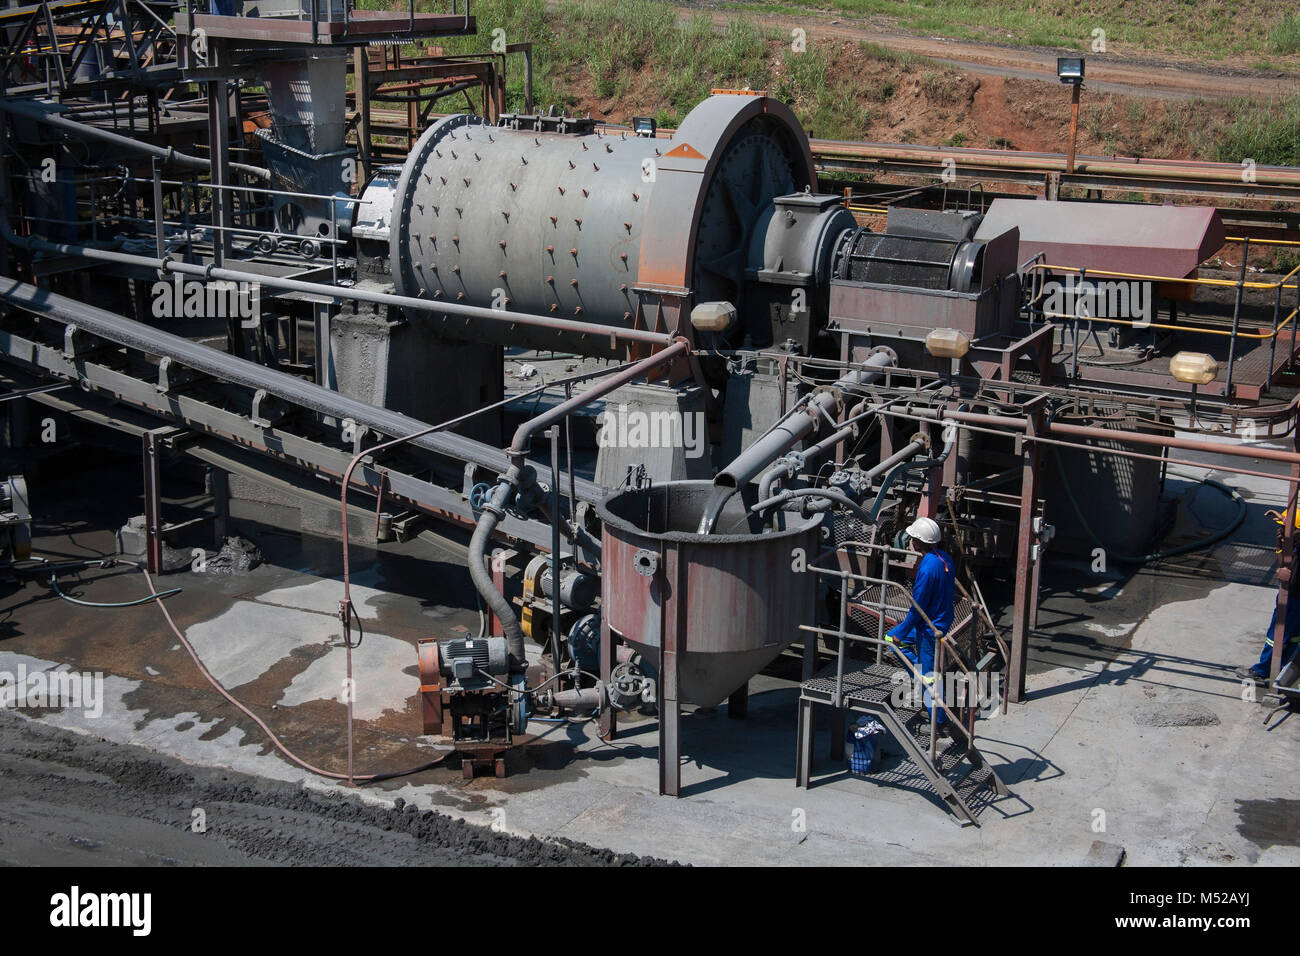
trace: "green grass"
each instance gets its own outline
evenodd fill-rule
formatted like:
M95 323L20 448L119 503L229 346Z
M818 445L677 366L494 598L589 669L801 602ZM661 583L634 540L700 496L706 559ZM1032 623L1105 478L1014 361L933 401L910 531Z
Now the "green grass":
M1230 125L1217 136L1216 159L1223 162L1237 163L1251 158L1259 165L1300 166L1300 94L1293 94L1290 98L1276 105L1244 100L1232 104L1235 118Z
M1268 40L1269 49L1276 53L1285 54L1300 53L1300 14L1287 14L1269 31Z
M549 8L545 0L475 0L478 37L446 39L442 44L448 53L481 53L491 46L494 29L504 29L506 43L533 42L535 108L587 109L592 96L653 114L662 127L675 127L714 87L763 89L790 105L805 128L816 137L853 140L866 137L878 110L917 83L930 104L954 106L970 93L963 73L907 53L861 42L855 48L869 63L869 69L854 69L852 42L810 43L802 53L792 51L787 29L738 15L719 27L704 13L680 20L667 4L653 0L564 0ZM1192 155L1234 162L1250 157L1260 164L1300 165L1300 98L1299 94L1282 104L1234 103L1226 118L1217 105L1210 123L1208 103L1168 103L1151 115L1139 101L1096 101L1081 113L1085 130L1105 153L1142 154L1141 130L1155 128L1158 155ZM1058 0L1037 0L1038 25L1050 21L1079 27L1086 42L1094 23L1105 23L1112 52L1126 30L1107 21L1129 9L1118 0L1094 0L1102 11L1088 18ZM918 0L916 13L962 22L959 15L993 9L989 0ZM514 57L507 72L506 109L523 110L523 70ZM825 4L862 10L896 8L895 0L822 0ZM1009 24L1018 16L1022 35L1031 35L1029 14L997 7L991 22ZM1285 31L1298 17L1269 15L1273 42L1286 46ZM1192 0L1169 7L1165 0L1151 0L1146 6L1173 11L1166 19L1175 23ZM1219 0L1197 0L1207 23L1214 23ZM889 135L905 141L922 135L905 122ZM970 131L953 132L946 141L953 145L970 143ZM373 8L400 5L401 0L360 0ZM1242 0L1242 10L1258 12L1251 0ZM432 9L434 0L420 0L421 9ZM1269 61L1288 54L1271 52ZM1146 23L1152 30L1168 23ZM602 101L592 113L609 108ZM975 16L966 23L985 23Z
M549 8L544 0L476 0L472 9L478 24L477 38L450 38L441 43L448 54L482 52L490 46L495 28L505 30L505 43L533 42L534 101L537 109L575 107L579 91L589 90L599 99L621 99L635 88L635 97L653 110L660 126L673 127L715 88L766 89L790 104L803 123L821 137L848 138L861 137L872 116L860 99L882 102L895 92L891 84L860 90L860 77L831 75L824 53L814 45L795 54L784 32L765 27L759 18L735 17L718 29L706 13L679 22L670 6L650 0L621 0L617 5L601 0L565 0ZM521 111L524 105L523 70L514 64L507 72L506 110ZM916 57L863 43L865 54L909 71ZM401 0L359 0L362 7L386 8ZM418 7L431 10L433 0L419 0Z

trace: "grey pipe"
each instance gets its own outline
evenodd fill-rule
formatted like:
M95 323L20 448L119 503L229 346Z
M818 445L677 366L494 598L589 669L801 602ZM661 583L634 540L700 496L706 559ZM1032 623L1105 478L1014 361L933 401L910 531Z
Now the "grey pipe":
M107 130L69 119L61 115L40 109L27 102L0 99L0 110L69 132L79 137L95 139L112 144L123 149L159 158L165 162L192 169L209 171L212 165L210 160L181 153L170 147L159 147ZM229 162L229 168L268 181L272 178L268 169L234 162Z
M152 354L169 356L179 365L252 390L260 389L293 405L340 420L347 419L387 436L409 435L428 430L429 424L387 409L373 406L341 393L126 318L79 301L0 276L0 299L33 313L49 315L78 326L87 333ZM499 449L452 432L436 432L413 439L411 445L460 462L470 462L498 471L508 468L510 461ZM584 479L577 482L582 499L595 502L603 493L599 486ZM552 479L546 466L539 466L548 481Z
M870 513L870 522L874 524L883 506L885 494L898 476L907 472L927 469L944 463L956 445L958 429L954 429L951 437L945 443L940 455L935 458L918 461L906 461L893 468L885 477L874 501Z
M751 512L759 512L786 502L794 498L810 497L821 498L840 504L868 524L872 523L871 515L860 505L847 496L835 489L825 488L802 488L800 489L787 489L772 497L758 502L750 508ZM814 511L826 509L813 508Z
M737 489L748 483L780 456L813 431L814 427L826 417L832 417L839 412L839 401L834 392L823 390L812 393L801 401L802 409L765 433L714 478L715 487ZM889 352L879 352L867 358L863 368L852 370L836 382L835 389L850 389L872 383L882 375L884 370L894 364L894 357Z
M561 332L569 331L609 337L625 342L663 346L669 345L675 338L671 333L657 333L646 330L595 325L578 321L494 309L331 285L188 263L171 258L162 259L77 244L61 243L16 235L7 221L7 215L0 210L0 232L6 240L21 247L63 255L71 255L209 279L249 283L290 291L429 312L535 327Z
M524 633L511 605L502 592L497 589L485 562L487 546L499 522L505 515L505 509L515 489L514 484L504 478L495 488L491 498L485 505L470 541L468 563L472 582L486 604L501 624L507 643L511 671L522 671L526 666ZM513 465L508 471L516 471Z

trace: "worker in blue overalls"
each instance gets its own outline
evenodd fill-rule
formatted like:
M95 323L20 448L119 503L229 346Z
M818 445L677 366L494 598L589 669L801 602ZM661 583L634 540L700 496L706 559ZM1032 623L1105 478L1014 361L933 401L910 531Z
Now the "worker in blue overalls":
M920 608L939 632L946 633L952 624L954 615L955 570L952 558L939 547L942 535L938 523L929 517L918 517L906 530L910 548L921 554L913 583L912 598L915 604L901 621L886 634L886 640L898 646L901 653L920 670L925 687L932 687L936 678L934 670L936 635L916 608ZM942 710L936 710L936 723L943 723L944 717ZM927 689L925 703L928 709L931 705Z
M1277 608L1275 603L1274 611L1266 632L1266 640L1259 659L1255 664L1238 668L1235 674L1238 678L1264 684L1269 681L1274 645L1274 636L1277 619ZM1284 634L1284 644L1280 668L1285 669L1289 663L1295 659L1300 647L1300 594L1288 597Z

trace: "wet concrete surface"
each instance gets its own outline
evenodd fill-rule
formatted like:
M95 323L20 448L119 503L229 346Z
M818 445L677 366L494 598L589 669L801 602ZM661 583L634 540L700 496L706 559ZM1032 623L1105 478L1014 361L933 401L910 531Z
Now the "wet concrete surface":
M1145 567L1094 570L1088 562L1059 558L1045 568L1042 609L1030 649L1029 702L979 725L981 746L1013 793L985 807L979 828L958 829L935 796L895 757L880 780L855 779L827 756L826 721L820 723L811 789L793 787L797 660L789 655L752 682L748 720L689 710L683 722L683 797L677 801L657 795L657 724L652 715L626 715L614 742L597 740L591 722L536 723L508 759L509 777L466 780L450 765L352 791L286 762L252 721L229 705L205 682L155 607L87 609L60 601L36 578L0 591L0 670L68 668L104 672L104 714L94 718L71 708L30 709L3 715L0 736L8 753L0 782L0 859L31 862L92 858L154 862L431 862L464 853L464 862L519 861L514 844L438 842L399 828L397 842L369 842L392 819L329 815L334 801L421 820L469 822L473 837L536 836L682 862L734 864L1082 863L1098 838L1125 849L1128 862L1161 864L1298 863L1293 786L1300 762L1294 718L1265 730L1263 701L1246 701L1232 668L1257 656L1272 604L1272 524L1262 513L1280 502L1281 484L1251 478L1237 484L1251 493L1248 520L1232 541ZM333 691L342 680L340 542L243 521L237 529L262 547L267 563L245 576L219 576L184 571L158 579L158 587L182 587L166 604L208 663L303 759L336 772L345 766L346 710ZM374 548L352 545L354 597L366 635L354 653L359 683L354 742L358 774L424 765L444 751L419 733L415 641L478 631L479 617L459 540L419 540ZM106 465L94 491L66 478L38 485L36 552L60 557L111 554L113 529L140 508L133 461ZM148 593L140 572L119 566L60 578L66 592L91 600L122 601ZM229 807L239 837L194 844L184 821L198 800ZM1192 538L1221 522L1223 505L1199 494L1180 505L1172 541ZM162 796L131 769L142 759L157 759L160 773L193 776ZM167 487L181 516L203 505L179 477ZM257 829L267 805L296 815L281 835ZM221 774L236 775L249 794L232 800ZM200 526L180 546L211 543Z

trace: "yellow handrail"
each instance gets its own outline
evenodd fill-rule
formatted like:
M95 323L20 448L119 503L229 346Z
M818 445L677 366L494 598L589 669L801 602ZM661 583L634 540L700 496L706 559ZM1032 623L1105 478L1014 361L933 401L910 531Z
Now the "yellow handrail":
M1105 323L1125 324L1142 328L1150 328L1186 332L1193 332L1233 337L1234 333L1228 329L1216 329L1191 325L1174 325L1100 316L1079 316L1050 312L1043 312L1044 318L1089 321L1099 321ZM1285 328L1297 315L1300 309L1294 309L1287 317L1280 322L1276 330L1259 333L1237 331L1236 337L1265 340L1273 338Z
M1158 282L1178 282L1192 284L1236 288L1239 284L1244 288L1274 290L1279 288L1294 289L1295 285L1285 285L1286 281L1300 272L1300 264L1276 282L1271 283L1242 281L1196 277L1175 277L1128 273L1097 269L1084 269L1072 266L1043 263L1037 263L1030 266L1031 269L1062 271L1077 273L1086 272L1088 276L1101 276Z

